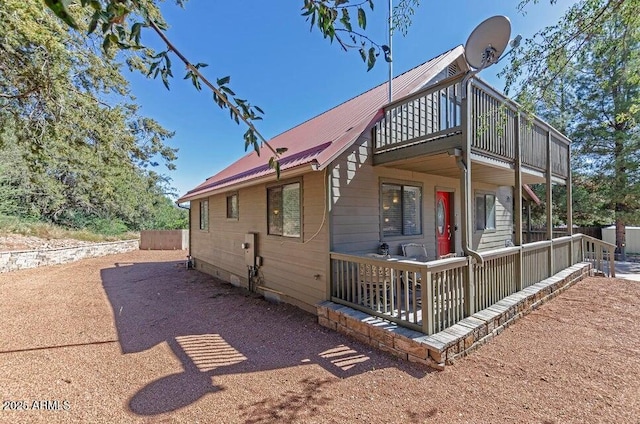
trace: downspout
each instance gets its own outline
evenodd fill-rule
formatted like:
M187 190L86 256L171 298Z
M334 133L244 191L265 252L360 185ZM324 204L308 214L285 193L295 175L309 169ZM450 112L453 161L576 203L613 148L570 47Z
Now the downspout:
M465 253L474 258L479 265L483 265L484 261L481 255L470 247L470 239L469 235L470 229L468 216L470 215L469 211L470 205L468 201L469 197L468 194L470 190L467 181L468 170L466 165L463 160L462 156L456 156L456 163L463 173L462 202L462 208L464 215L462 222L462 246Z
M193 261L191 255L192 238L191 235L191 211L190 206L188 207L181 206L177 201L176 205L180 208L184 209L188 211L188 229L189 241L188 246L187 265L187 269L194 266L193 265Z
M472 223L470 219L472 202L470 174L469 169L471 158L471 125L470 121L471 113L471 108L468 99L468 91L470 87L470 80L479 70L468 72L461 82L461 107L462 115L461 124L463 132L463 141L464 143L462 152L455 152L456 162L462 173L461 179L462 185L462 191L461 195L462 203L461 208L464 215L461 222L462 226L462 246L465 253L475 259L479 265L483 265L484 261L481 255L471 248L471 233Z

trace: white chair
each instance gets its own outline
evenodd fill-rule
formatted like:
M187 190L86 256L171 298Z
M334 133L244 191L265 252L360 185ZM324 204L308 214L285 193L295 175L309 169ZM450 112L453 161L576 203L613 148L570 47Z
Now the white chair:
M359 264L359 279L360 289L359 291L360 303L370 308L387 312L391 303L392 285L391 267L378 266L367 264ZM366 254L367 257L377 259L387 259L387 255L381 255L374 253Z
M427 262L428 260L427 250L424 244L412 243L402 244L403 255L413 260L421 262ZM407 274L406 277L407 288L410 293L415 292L417 302L421 307L421 277L420 273L416 273L412 276Z
M417 261L424 262L428 262L428 256L426 248L424 244L412 243L402 244L403 255L409 258L411 258Z

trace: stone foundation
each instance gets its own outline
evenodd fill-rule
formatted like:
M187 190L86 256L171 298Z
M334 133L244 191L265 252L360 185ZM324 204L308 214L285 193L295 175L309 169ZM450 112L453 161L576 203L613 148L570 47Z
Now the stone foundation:
M0 273L9 272L24 269L50 265L61 264L75 261L86 258L104 256L112 254L128 252L139 249L139 240L130 240L113 242L101 243L64 248L47 249L28 251L16 251L0 252Z
M581 263L572 266L551 277L533 285L500 301L488 308L478 312L462 320L453 326L430 336L400 326L396 324L351 308L328 301L323 302L317 306L318 321L322 325L405 360L423 364L439 370L444 369L445 364L451 364L458 358L470 353L497 335L514 322L589 275L591 264Z

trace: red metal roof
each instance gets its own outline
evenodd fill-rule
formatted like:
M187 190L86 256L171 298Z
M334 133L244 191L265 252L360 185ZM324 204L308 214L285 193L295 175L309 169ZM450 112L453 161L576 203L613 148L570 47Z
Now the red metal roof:
M343 103L299 125L272 138L268 143L274 148L286 147L287 151L280 159L281 171L307 164L315 164L317 169L322 169L353 143L365 130L382 117L382 109L388 102L388 86L386 82ZM268 159L273 154L264 146L259 157L255 152L251 152L207 180L181 197L178 202L188 201L212 191L231 187L237 184L275 173L267 164ZM398 99L416 91L463 54L463 47L459 46L394 78L392 99Z
M523 185L523 186L525 197L527 197L538 205L540 205L541 201L540 200L530 186L526 184Z

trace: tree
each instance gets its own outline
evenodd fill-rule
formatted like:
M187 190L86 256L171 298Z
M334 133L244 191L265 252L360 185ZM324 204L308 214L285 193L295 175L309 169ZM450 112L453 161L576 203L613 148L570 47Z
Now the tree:
M0 202L0 213L30 217L76 227L88 226L100 220L113 223L120 222L125 228L136 229L143 228L155 219L153 206L166 191L166 179L151 170L161 159L172 170L177 151L164 143L173 135L151 119L139 115L137 107L129 96L127 81L120 72L120 66L95 46L95 37L89 38L73 31L45 9L39 0L6 0L0 8L0 163L0 176L3 198Z
M280 172L279 158L287 148L273 148L257 129L254 123L262 119L263 111L235 93L229 86L230 76L224 76L213 81L204 76L202 70L207 64L190 62L167 37L165 31L167 27L155 0L44 0L48 8L71 28L92 34L96 32L101 34L103 51L109 55L116 49L132 52L127 61L130 67L138 70L153 78L160 77L165 86L169 89L169 78L173 77L170 53L175 54L187 68L185 79L190 79L197 90L201 90L203 85L212 90L214 102L221 108L229 110L231 119L238 123L242 120L248 128L244 135L245 149L252 147L259 156L263 145L272 152L268 165L276 170L278 177ZM327 39L338 44L344 51L357 50L370 71L373 67L382 52L386 61L391 61L390 47L377 43L366 34L367 12L374 9L374 0L315 0L302 0L301 14L309 21L312 31L315 27ZM402 0L394 8L390 24L405 34L411 24L411 18L420 0ZM166 51L156 52L140 44L141 31L146 28L153 30L163 41L167 47ZM90 16L82 20L82 11L77 9L91 9ZM176 4L183 7L187 0L175 0Z
M557 25L543 29L523 45L512 58L507 80L510 85L520 80L522 89L520 99L531 103L537 112L566 132L573 141L573 152L576 157L574 171L580 178L585 178L594 183L595 196L604 196L606 208L614 213L617 250L624 259L625 225L640 222L640 0L583 0L570 7Z

